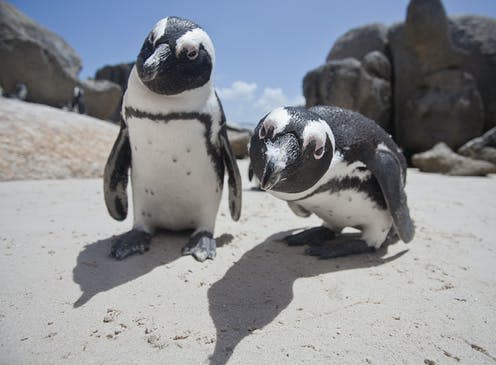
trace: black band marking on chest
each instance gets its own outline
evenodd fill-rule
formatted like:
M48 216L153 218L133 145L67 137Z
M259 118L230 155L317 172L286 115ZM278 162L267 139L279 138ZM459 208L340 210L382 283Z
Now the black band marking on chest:
M164 114L165 113L152 113L129 107L125 107L125 115L126 119L131 118L144 119L148 119L158 123L167 123L173 120L190 120L194 119L200 121L205 127L205 132L204 136L208 154L209 154L217 174L219 187L223 185L224 173L224 164L221 153L220 148L211 143L212 127L212 117L210 114L194 112L176 112ZM221 131L225 126L225 120L220 120Z
M314 195L326 192L330 194L348 190L353 190L364 193L382 209L388 209L383 195L379 185L375 177L372 176L364 180L357 177L344 177L340 179L332 179L318 188L313 192L304 197L297 200L298 201L304 200Z

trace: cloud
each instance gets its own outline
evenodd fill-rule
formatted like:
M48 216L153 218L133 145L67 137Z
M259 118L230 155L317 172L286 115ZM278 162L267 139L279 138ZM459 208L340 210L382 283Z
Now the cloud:
M253 99L255 91L257 88L257 83L249 83L242 81L236 81L232 83L231 87L221 88L217 90L220 97L226 100L249 100Z
M262 95L258 98L254 105L254 106L264 114L265 114L278 107L283 106L295 106L304 104L305 101L302 95L292 98L287 97L281 88L272 88L266 87L263 91Z
M303 96L288 97L281 88L266 87L260 92L256 83L251 83L243 81L234 81L230 87L220 88L217 90L225 110L227 121L245 125L250 125L254 127L263 116L275 108L282 106L291 106L304 105L305 101Z

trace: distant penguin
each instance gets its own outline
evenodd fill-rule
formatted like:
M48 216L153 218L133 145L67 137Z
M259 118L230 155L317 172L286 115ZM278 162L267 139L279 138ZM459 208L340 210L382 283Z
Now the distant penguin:
M74 88L73 98L71 104L71 110L80 114L85 114L86 112L86 107L84 97L84 90L80 88L76 85Z
M28 94L28 90L27 86L23 83L18 83L15 85L15 89L13 93L7 93L3 91L3 88L1 91L0 95L1 95L7 98L17 99L23 101L27 100L26 99Z
M332 106L317 106L309 109L298 107L284 107L276 109L264 117L257 126L251 141L250 156L254 174L260 179L262 188L276 197L287 201L289 206L296 215L304 217L314 214L323 220L323 226L310 229L286 238L288 245L310 245L307 253L325 258L330 258L373 251L385 245L401 240L409 243L414 237L414 226L410 217L405 190L407 165L404 157L398 147L387 133L373 121L358 113ZM361 230L360 234L340 234L345 227L353 227Z
M214 258L216 254L216 243L213 237L216 217L222 194L225 168L228 174L230 214L235 221L239 219L241 208L241 181L238 167L227 137L225 116L219 99L214 90L212 73L215 62L214 47L207 33L192 21L175 17L168 17L159 21L146 38L129 77L127 89L123 100L121 129L105 167L104 178L105 201L111 217L122 221L127 215L127 196L128 170L131 169L131 180L133 196L134 220L133 229L117 238L111 247L111 256L119 260L136 252L142 253L148 249L152 237L158 229L175 230L195 230L181 253L190 254L200 261Z

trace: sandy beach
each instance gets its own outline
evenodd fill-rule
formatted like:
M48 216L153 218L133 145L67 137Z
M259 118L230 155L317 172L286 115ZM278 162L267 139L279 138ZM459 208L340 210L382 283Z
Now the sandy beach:
M238 223L229 219L226 195L221 203L216 230L219 246L216 259L202 263L180 255L180 249L187 240L187 233L165 233L154 239L150 252L118 262L108 257L111 236L131 228L131 218L119 223L111 219L104 206L101 180L68 180L14 181L0 183L0 335L0 364L102 364L107 363L138 364L145 363L186 364L360 364L494 364L496 360L496 284L496 255L494 241L496 234L496 175L485 178L450 177L409 171L407 188L410 208L417 227L416 237L410 245L399 243L374 254L321 261L303 254L304 247L288 247L278 240L292 230L321 224L316 217L297 218L284 203L264 193L251 190L246 178L247 160L239 163L244 179L243 212Z

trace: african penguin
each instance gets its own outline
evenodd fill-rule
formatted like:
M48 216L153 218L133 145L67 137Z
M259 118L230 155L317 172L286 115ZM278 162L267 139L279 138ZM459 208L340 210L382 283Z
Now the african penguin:
M228 173L229 195L229 205L232 218L238 221L241 208L241 181L236 161L228 141L225 116L219 99L214 90L212 73L215 62L214 47L207 33L192 21L176 17L167 17L158 22L146 38L129 77L127 89L123 99L121 128L105 167L104 178L105 201L110 215L117 220L123 220L127 215L127 194L128 172L130 168L134 214L134 224L132 230L119 236L113 243L110 255L118 260L137 252L143 253L149 247L152 237L158 229L173 230L194 230L182 253L193 255L197 260L214 259L216 252L216 243L213 237L216 217L222 193L225 167Z
M255 129L251 142L250 157L254 173L260 179L262 188L276 197L287 201L289 206L296 215L307 217L313 213L323 220L323 225L285 238L289 245L310 244L309 254L329 258L371 251L399 239L409 243L414 237L414 226L410 216L404 189L406 178L406 161L400 150L388 134L373 121L358 113L332 106L318 106L307 109L300 107L282 107L274 110L263 118ZM345 227L353 227L361 230L360 234L340 234Z

